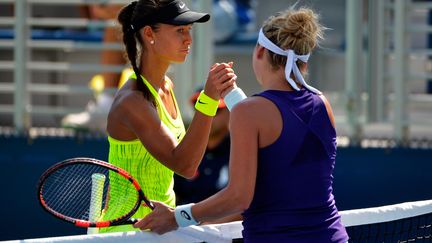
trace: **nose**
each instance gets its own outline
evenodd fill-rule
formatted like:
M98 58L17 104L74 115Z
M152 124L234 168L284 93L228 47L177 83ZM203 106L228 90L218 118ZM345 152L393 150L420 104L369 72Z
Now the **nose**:
M187 31L184 36L184 43L187 45L191 45L192 43L192 36L191 31Z

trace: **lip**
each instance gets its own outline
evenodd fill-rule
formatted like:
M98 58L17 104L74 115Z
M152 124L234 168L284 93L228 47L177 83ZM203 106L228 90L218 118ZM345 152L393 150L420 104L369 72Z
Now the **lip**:
M185 46L183 49L179 50L182 52L189 53L191 48L190 49L190 45L187 45L189 46Z

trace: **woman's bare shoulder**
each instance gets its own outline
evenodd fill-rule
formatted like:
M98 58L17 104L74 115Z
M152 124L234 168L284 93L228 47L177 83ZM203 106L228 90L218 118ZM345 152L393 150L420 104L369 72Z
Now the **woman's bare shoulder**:
M262 97L256 96L252 96L240 102L232 109L231 114L232 119L237 119L241 121L248 122L259 122L263 120L271 119L273 113L277 112L276 106L269 100Z

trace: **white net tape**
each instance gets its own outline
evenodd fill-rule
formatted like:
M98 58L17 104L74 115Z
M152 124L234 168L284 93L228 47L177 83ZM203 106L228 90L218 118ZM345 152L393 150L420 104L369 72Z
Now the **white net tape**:
M232 222L230 223L187 227L179 229L175 231L160 235L150 232L142 232L138 231L134 232L112 233L102 234L82 235L59 237L42 238L11 241L5 241L11 243L13 242L18 243L49 243L68 242L72 243L85 242L97 243L102 242L107 243L122 242L131 243L154 242L180 243L203 242L230 242L235 238L242 238L241 233L242 227L241 222Z
M150 232L132 232L86 235L69 236L34 239L19 240L13 241L5 241L11 243L30 243L41 242L45 243L72 242L72 243L85 242L95 243L100 242L108 243L119 242L133 243L152 242L171 242L175 243L192 242L232 242L233 239L238 239L242 238L241 232L243 228L241 222L239 221L229 223L187 227L161 235ZM379 222L385 222L422 215L432 212L432 200L409 202L398 204L379 207L342 211L340 212L343 224L348 227L351 226L371 224Z
M432 212L432 200L424 200L426 201L407 202L398 204L379 207L361 209L341 211L342 222L346 227L353 226L386 222L407 218L413 217L425 214Z

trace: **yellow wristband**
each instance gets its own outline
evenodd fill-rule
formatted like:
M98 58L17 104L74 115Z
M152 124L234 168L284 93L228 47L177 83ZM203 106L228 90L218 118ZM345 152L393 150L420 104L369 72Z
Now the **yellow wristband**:
M202 113L208 116L212 116L211 117L215 116L218 108L219 102L219 100L215 100L205 94L202 90L195 104L195 108Z

